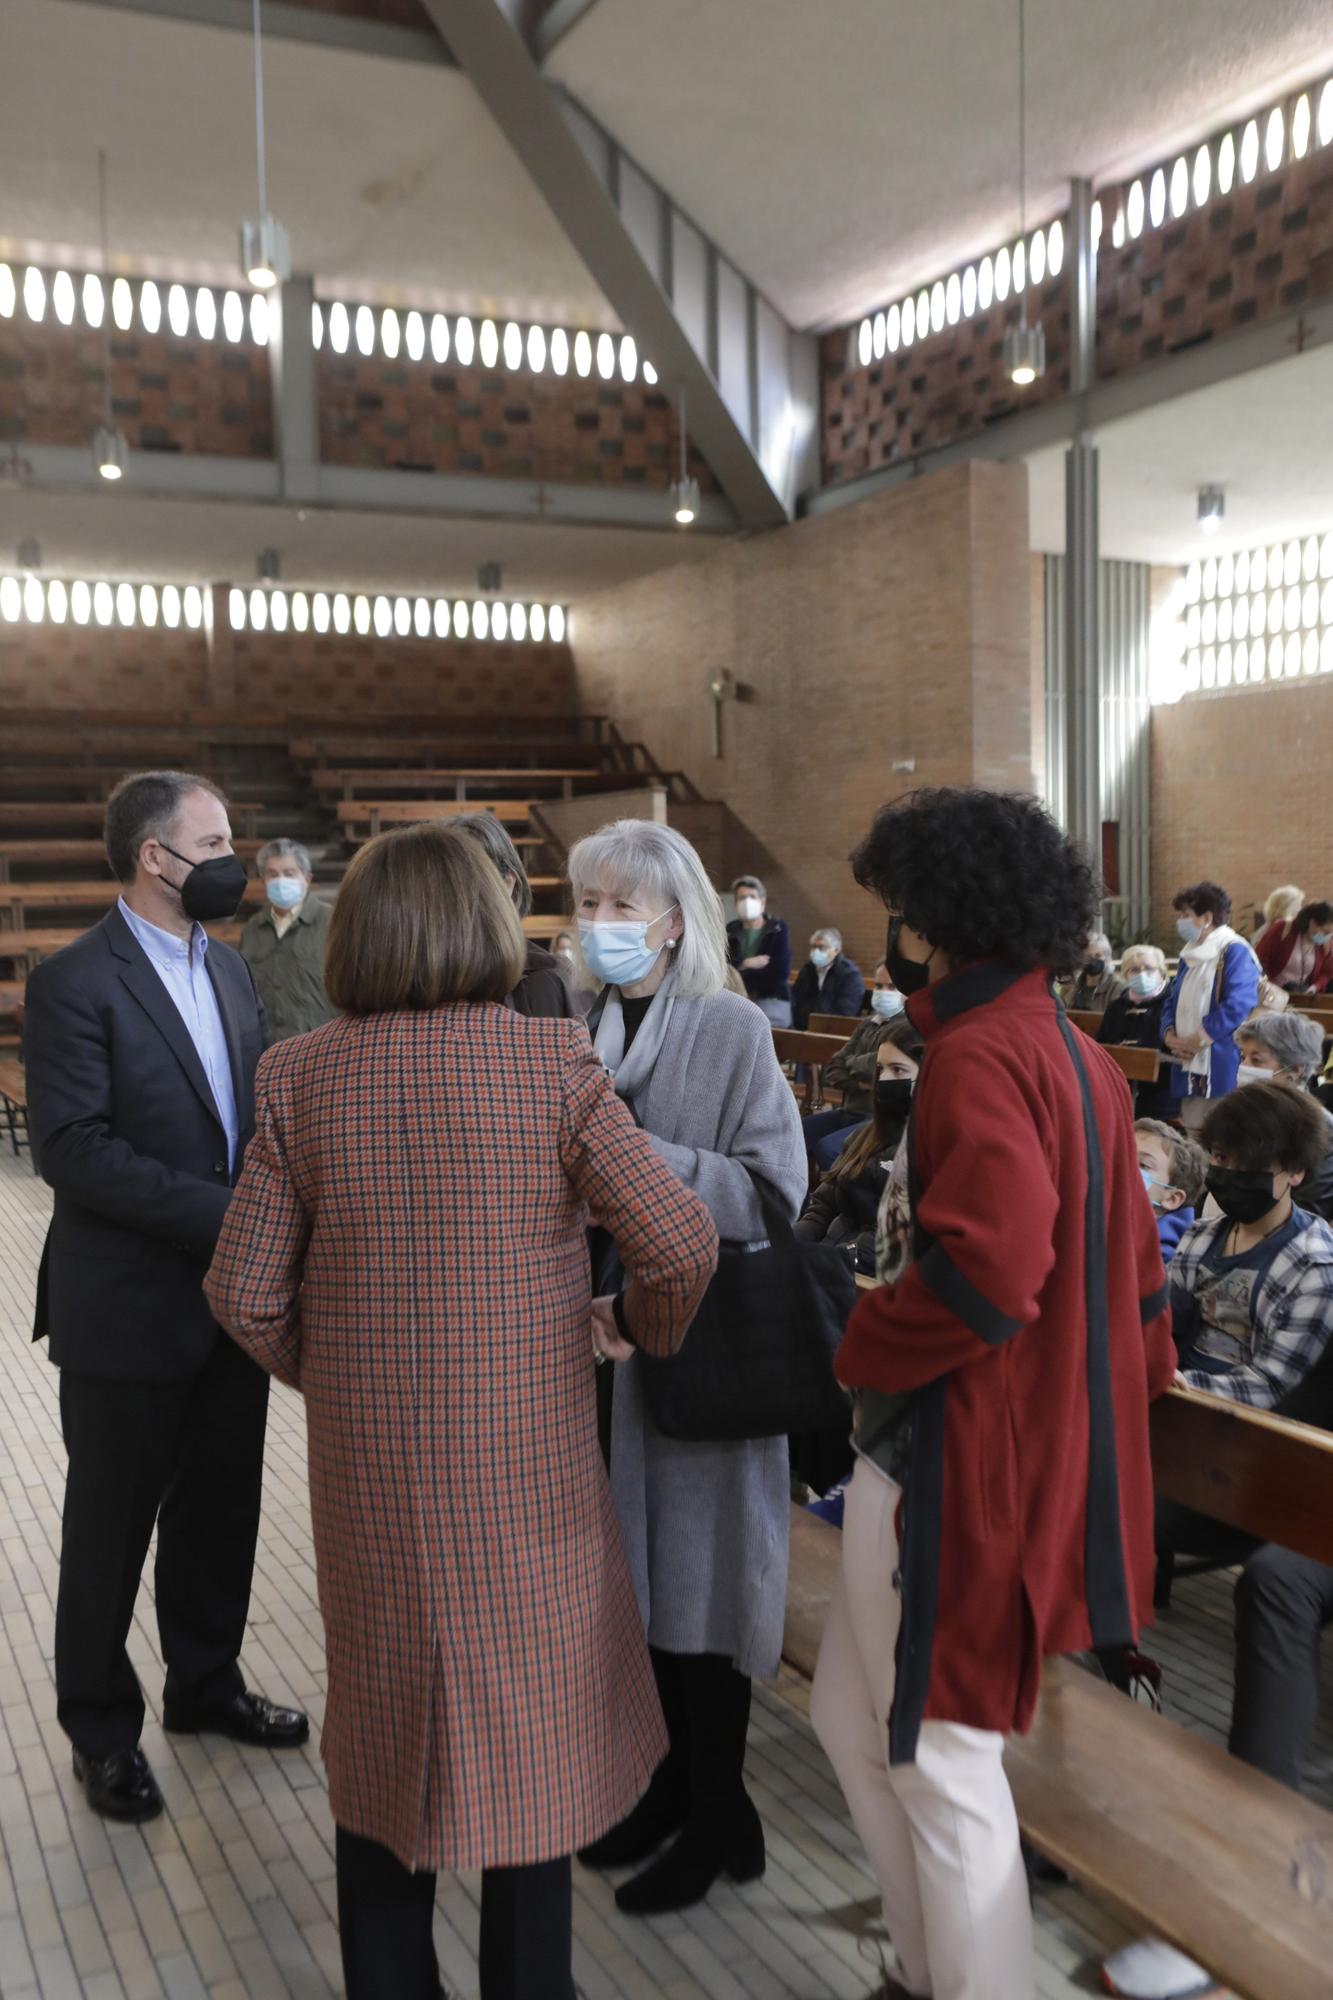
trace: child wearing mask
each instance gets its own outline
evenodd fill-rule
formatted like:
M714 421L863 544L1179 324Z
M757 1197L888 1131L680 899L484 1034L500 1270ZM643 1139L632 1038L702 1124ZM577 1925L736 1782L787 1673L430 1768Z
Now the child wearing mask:
M1169 1264L1186 1230L1193 1226L1204 1191L1209 1162L1201 1147L1179 1130L1155 1119L1138 1119L1134 1126L1140 1170L1155 1214L1164 1262Z
M1210 1159L1205 1186L1223 1212L1219 1219L1198 1221L1181 1239L1168 1275L1174 1334L1186 1385L1261 1409L1274 1409L1293 1393L1320 1359L1333 1331L1333 1228L1296 1204L1302 1185L1315 1177L1329 1147L1328 1121L1312 1098L1279 1083L1254 1083L1219 1100L1209 1111L1202 1138Z

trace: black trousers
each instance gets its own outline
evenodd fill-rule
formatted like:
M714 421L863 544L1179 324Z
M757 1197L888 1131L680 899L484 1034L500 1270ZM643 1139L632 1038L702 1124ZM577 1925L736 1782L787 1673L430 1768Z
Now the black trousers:
M436 1873L408 1871L386 1847L339 1827L336 1831L336 1872L341 1952L348 2000L439 2000L442 1984L432 1935ZM572 1893L570 1861L568 1857L537 1864L483 1870L479 1961L481 2000L575 2000L572 1972Z
M155 1582L158 1629L166 1668L166 1700L208 1702L225 1699L243 1686L238 1661L247 1619L260 1514L269 1378L221 1332L203 1370L188 1381L163 1385L96 1379L61 1372L60 1409L68 1460L55 1640L55 1672L59 1721L78 1750L95 1758L137 1746L145 1714L143 1696L125 1647L155 1521L159 1530Z
M1333 1621L1333 1568L1274 1545L1264 1545L1248 1559L1236 1585L1236 1655L1234 1701L1229 1747L1232 1753L1282 1783L1298 1789L1317 1717L1321 1635Z
M669 1738L669 1752L652 1783L679 1799L686 1809L686 1828L697 1837L726 1842L737 1810L746 1804L743 1772L751 1701L751 1682L725 1656L676 1654L654 1647L649 1649Z

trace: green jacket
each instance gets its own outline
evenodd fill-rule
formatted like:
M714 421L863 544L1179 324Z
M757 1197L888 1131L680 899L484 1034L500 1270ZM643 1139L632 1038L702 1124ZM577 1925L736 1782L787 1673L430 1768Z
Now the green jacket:
M323 958L331 907L311 892L282 937L276 932L273 909L267 904L247 920L238 946L250 967L268 1018L271 1042L310 1031L335 1017L336 1010L330 1005L323 987Z

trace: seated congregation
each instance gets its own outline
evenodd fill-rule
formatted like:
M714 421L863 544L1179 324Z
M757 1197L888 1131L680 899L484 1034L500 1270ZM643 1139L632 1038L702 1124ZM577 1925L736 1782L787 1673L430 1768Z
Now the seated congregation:
M271 840L254 858L264 900L233 950L202 927L236 912L248 887L221 793L205 777L149 772L121 782L106 813L117 906L28 980L24 1052L34 1160L55 1194L36 1323L59 1370L69 1470L55 1639L57 1709L87 1801L108 1819L150 1820L165 1804L140 1744L146 1707L125 1646L153 1528L168 1729L290 1748L308 1733L301 1711L247 1689L239 1664L257 1542L269 1378L305 1398L312 1522L329 1673L325 1728L343 1971L351 2000L432 2000L442 1989L432 1918L439 1870L480 1870L483 2000L571 2000L572 1865L613 1874L624 1919L663 1917L766 1872L766 1833L744 1775L753 1683L791 1657L794 1500L838 1523L809 1705L879 1890L894 1965L882 1991L936 2000L1030 2000L1036 1979L1028 1871L1043 1840L1004 1756L1016 1738L1044 1757L1044 1676L1076 1657L1116 1690L1143 1676L1147 1627L1190 1562L1237 1567L1232 1756L1294 1790L1316 1720L1319 1635L1333 1617L1333 1568L1159 1490L1159 1419L1181 1402L1333 1429L1333 1120L1319 1099L1333 907L1285 890L1253 947L1209 881L1178 894L1179 964L1144 942L1113 957L1089 860L1033 799L975 790L923 789L881 809L853 858L849 882L883 907L888 939L869 982L826 923L794 975L790 929L756 875L736 879L731 920L696 850L669 824L617 819L573 845L567 864L573 916L546 949L524 933L533 895L521 855L495 813L394 828L360 846L330 907L299 841ZM1208 1990L1209 1972L1155 1937L1107 1964L1110 1990L1153 2000ZM816 1090L781 1051L828 1043Z

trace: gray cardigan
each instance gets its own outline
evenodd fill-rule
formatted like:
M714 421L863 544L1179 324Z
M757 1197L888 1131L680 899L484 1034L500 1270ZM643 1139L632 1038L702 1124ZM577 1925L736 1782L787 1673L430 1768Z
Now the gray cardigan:
M786 1438L731 1444L690 1444L667 1439L656 1430L644 1407L636 1360L616 1371L610 1479L649 1642L668 1651L724 1654L745 1674L773 1674L779 1662L787 1581L790 1479ZM765 1233L749 1173L759 1173L794 1220L805 1195L807 1168L800 1120L793 1095L774 1055L770 1023L750 1000L725 992L703 999L677 1000L650 1080L633 1101L635 1110L663 1159L705 1200L723 1238L752 1241Z

